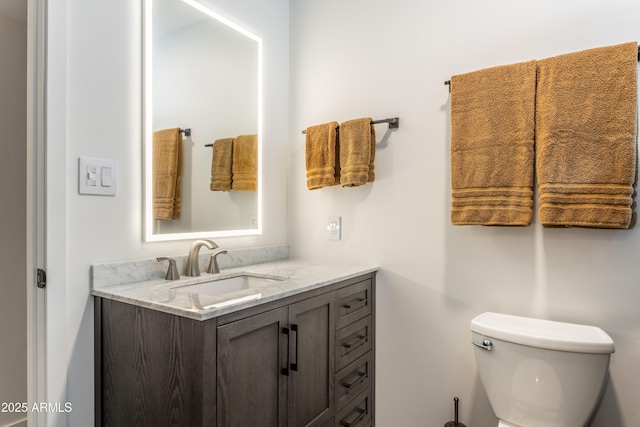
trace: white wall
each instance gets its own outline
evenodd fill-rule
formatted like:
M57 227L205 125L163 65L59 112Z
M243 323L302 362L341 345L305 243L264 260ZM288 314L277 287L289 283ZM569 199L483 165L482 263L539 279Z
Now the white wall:
M89 270L92 263L187 253L190 242L142 243L141 50L141 1L51 0L49 4L49 65L48 196L49 297L54 318L49 324L50 380L49 389L60 394L51 397L72 403L73 411L67 414L51 414L49 425L87 426L93 424L93 301L90 295ZM258 1L211 0L216 11L237 22L264 39L264 140L265 144L264 191L264 234L260 236L216 239L223 249L286 243L286 187L288 91L288 2L284 0L265 2ZM117 197L81 196L77 194L77 159L80 155L118 160L119 180Z
M461 422L478 427L497 425L477 374L470 341L469 321L477 314L488 310L599 325L614 338L617 350L611 361L611 376L594 427L639 426L640 370L636 369L640 346L638 302L640 298L640 230L624 231L573 229L543 229L537 222L530 228L453 227L450 223L450 173L449 162L450 119L449 93L443 82L453 75L490 67L640 39L637 22L640 4L630 0L603 1L459 0L446 2L362 0L309 0L291 2L291 102L289 188L289 242L292 255L317 259L372 262L382 267L378 275L377 422L379 426L439 426L452 419L452 396L461 397ZM384 137L385 126L377 126L378 146L375 183L357 188L332 188L310 191L305 188L304 137L299 133L309 125L335 120L339 121L365 116L377 118L400 117L400 129ZM328 241L325 230L327 215L342 215L343 241Z
M0 219L0 303L0 402L25 402L27 397L27 333L26 242L26 173L26 135L27 125L26 88L27 46L26 3L21 7L13 1L14 8L0 8L0 101L0 127L2 134L0 145ZM7 425L26 418L26 414L15 411L7 412L5 407L0 413L0 425Z

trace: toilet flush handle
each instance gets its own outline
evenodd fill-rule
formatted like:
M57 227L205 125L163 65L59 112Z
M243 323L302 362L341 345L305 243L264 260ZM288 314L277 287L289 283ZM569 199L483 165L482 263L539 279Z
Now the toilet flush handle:
M491 351L493 349L493 345L490 339L484 339L482 343L480 343L472 341L472 344L485 350Z

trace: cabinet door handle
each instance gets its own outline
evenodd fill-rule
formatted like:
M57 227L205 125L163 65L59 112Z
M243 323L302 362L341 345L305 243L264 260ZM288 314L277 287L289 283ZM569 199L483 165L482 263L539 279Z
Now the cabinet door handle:
M282 328L282 333L286 335L287 337L287 360L286 367L282 368L281 371L282 375L289 376L290 353L289 349L290 345L290 332L289 328L285 327Z
M352 422L350 423L343 420L341 421L341 425L345 427L351 427L355 426L361 422L364 418L367 413L366 409L356 408L358 409L356 409L359 413L358 417Z
M367 335L359 335L357 340L351 343L342 343L341 345L346 348L350 351L366 343L368 338Z
M359 302L364 302L366 306L367 300L368 302L367 298L359 298L357 299L356 299L342 305L343 308L350 309L353 307L353 303L352 301Z
M298 325L296 324L292 324L291 327L291 331L295 332L295 363L291 363L290 365L290 369L297 372L299 368L299 350L298 346L299 340L299 332Z
M358 372L355 374L359 377L356 380L351 383L346 382L346 381L341 384L344 387L348 389L347 394L350 390L350 389L367 379L368 375L366 372Z

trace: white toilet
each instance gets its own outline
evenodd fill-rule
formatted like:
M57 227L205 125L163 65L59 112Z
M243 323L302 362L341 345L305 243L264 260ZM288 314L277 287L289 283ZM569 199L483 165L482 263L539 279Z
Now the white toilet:
M480 377L494 411L499 420L498 427L580 427L588 425L601 398L607 378L610 355L615 351L613 340L602 330L596 327L543 320L493 313L484 313L471 320L472 341Z

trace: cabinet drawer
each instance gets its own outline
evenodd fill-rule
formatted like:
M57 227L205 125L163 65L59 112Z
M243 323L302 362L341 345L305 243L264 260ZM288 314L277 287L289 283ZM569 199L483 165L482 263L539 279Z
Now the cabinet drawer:
M372 414L373 402L371 396L371 388L369 388L358 396L343 409L339 411L336 417L336 427L367 427L372 425Z
M367 317L341 329L336 332L336 349L335 370L339 371L372 349L372 320L371 315Z
M339 410L355 397L371 385L373 373L372 356L372 352L368 352L336 374L336 379L335 383L336 391L336 408Z
M339 329L364 317L371 314L373 301L372 294L372 280L368 279L337 291L337 301L336 328Z

